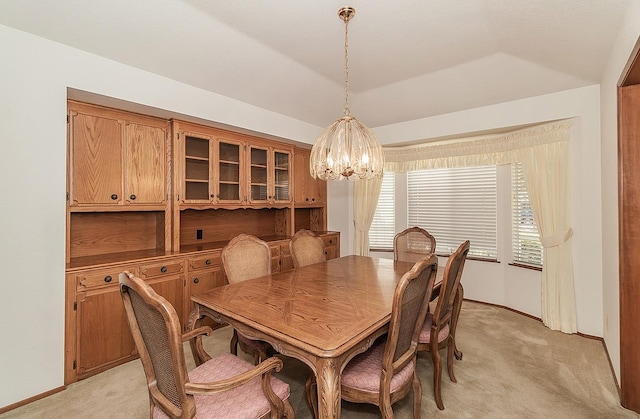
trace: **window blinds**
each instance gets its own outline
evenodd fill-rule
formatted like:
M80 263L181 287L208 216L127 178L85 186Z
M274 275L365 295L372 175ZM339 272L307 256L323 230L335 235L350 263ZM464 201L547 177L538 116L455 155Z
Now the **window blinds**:
M513 262L529 265L542 266L543 262L543 248L539 238L539 234L533 218L533 213L526 188L522 165L521 163L512 163L511 168L512 206L512 254Z
M393 172L385 172L382 181L380 193L375 213L369 233L369 248L379 250L393 250L393 241L395 234L395 177Z
M470 240L471 244L469 256L491 259L497 259L497 198L496 165L486 166L424 170L407 172L408 204L408 226L419 226L430 232L436 239L438 254L452 254L464 240Z

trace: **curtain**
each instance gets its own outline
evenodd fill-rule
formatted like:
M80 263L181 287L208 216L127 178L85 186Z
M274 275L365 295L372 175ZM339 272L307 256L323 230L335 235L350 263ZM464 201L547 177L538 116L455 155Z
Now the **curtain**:
M542 272L542 320L547 327L567 333L577 333L577 326L572 258L572 230L570 226L570 208L568 168L569 162L568 142L557 142L522 150L520 161L522 162L526 186L533 212L534 219L539 230L543 251L544 266Z
M354 225L355 229L354 242L354 255L369 256L369 230L374 217L382 182L382 178L375 178L368 180L357 179L354 184Z
M542 272L542 320L548 328L574 334L577 330L572 251L570 210L569 157L570 122L559 122L517 131L500 136L476 137L444 143L426 144L415 146L387 148L383 149L385 157L385 171L401 172L439 168L462 167L523 162L526 186L532 205L534 219L538 227L544 251L544 264Z

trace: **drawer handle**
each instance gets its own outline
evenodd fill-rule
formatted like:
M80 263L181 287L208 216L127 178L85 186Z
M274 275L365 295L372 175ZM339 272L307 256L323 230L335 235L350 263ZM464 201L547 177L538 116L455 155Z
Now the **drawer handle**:
M109 275L104 278L104 282L108 283L112 281L112 276Z
M326 256L328 254L326 250L324 253Z
M137 198L135 194L131 194L133 195L130 195L130 199L133 200L135 200Z
M160 270L162 273L166 273L167 272L167 268L166 266L162 266Z
M329 243L331 244L334 242L331 240L329 240Z
M205 262L206 265L210 265L211 263L210 259L206 259Z
M197 277L193 279L193 282L197 284L198 282L199 284L199 277L198 279Z
M305 198L305 202L306 200L308 203L309 199L310 198Z
M112 194L111 197L112 200L116 200L118 199L118 195L116 194Z

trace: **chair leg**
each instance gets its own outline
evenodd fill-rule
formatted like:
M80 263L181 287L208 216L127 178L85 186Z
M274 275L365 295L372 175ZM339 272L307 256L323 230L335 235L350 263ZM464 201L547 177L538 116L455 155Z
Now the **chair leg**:
M432 359L434 373L433 377L434 383L434 396L437 406L439 410L444 410L444 407L441 395L441 378L442 370L441 359L438 346L437 339L434 337L432 337L430 346L430 350Z
M238 335L236 330L234 328L232 339L231 337L230 346L230 353L234 355L237 355L238 339Z
M312 372L307 378L305 385L305 393L308 405L309 405L313 418L318 418L317 393L317 385L315 377Z
M463 300L464 292L463 284L459 284L456 295L454 301L454 312L452 317L451 330L451 335L453 339L453 352L457 360L462 360L463 354L457 347L455 340L455 335L460 313Z
M383 419L393 419L394 417L393 411L391 405L390 394L386 393L387 392L383 392L379 394L380 399L379 400L379 408L381 415Z
M289 399L288 399L284 401L284 417L288 419L295 419L295 413Z
M452 382L457 383L454 373L453 368L453 360L455 349L455 340L451 334L448 338L447 351L447 368L450 379Z
M422 388L420 379L418 377L416 372L414 370L413 385L413 419L420 419L421 407Z

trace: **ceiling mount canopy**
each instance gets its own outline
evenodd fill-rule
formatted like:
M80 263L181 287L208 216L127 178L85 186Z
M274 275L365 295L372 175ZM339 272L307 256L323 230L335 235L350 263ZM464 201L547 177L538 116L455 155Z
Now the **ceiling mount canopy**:
M345 38L344 45L345 67L345 100L343 116L335 121L323 131L316 141L312 149L310 160L310 172L313 178L319 178L323 180L334 180L354 178L359 179L369 179L383 176L384 157L380 143L374 133L367 127L350 114L349 103L348 35L348 24L355 14L355 9L351 7L344 7L338 10L338 15L345 23Z

